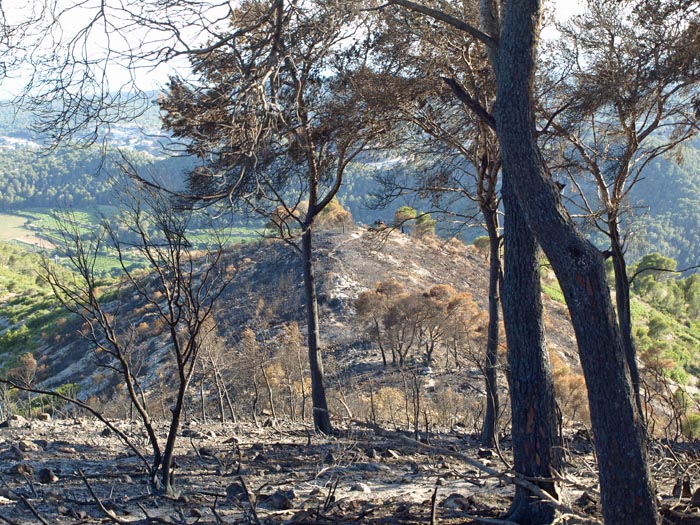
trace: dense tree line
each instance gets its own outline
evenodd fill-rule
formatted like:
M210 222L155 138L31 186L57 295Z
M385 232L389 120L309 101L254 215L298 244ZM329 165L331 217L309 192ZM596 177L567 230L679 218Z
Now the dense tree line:
M680 269L700 264L700 217L697 212L700 207L700 180L697 175L700 171L700 154L693 144L682 151L682 162L678 163L671 159L657 159L648 166L645 178L636 186L633 202L638 202L639 207L635 212L632 230L638 236L631 246L632 256L637 259L646 253L657 251L677 260Z
M44 207L54 209L60 207L82 208L97 205L113 205L115 201L115 194L113 190L114 177L119 173L120 154L115 151L105 156L99 148L81 149L62 148L51 152L30 148L0 149L0 210L9 211L32 207ZM178 158L162 159L155 159L146 154L131 153L131 161L143 167L157 180L170 180L191 165L191 160Z
M109 155L105 162L99 149L63 148L50 152L31 147L11 148L0 148L0 211L16 211L25 208L45 208L54 209L64 205L79 209L85 207L114 204L113 177L119 173L117 153ZM373 196L378 193L380 186L376 179L377 174L383 171L366 160L350 163L345 183L338 193L338 199L358 223L370 224L379 219L389 224L393 218L393 209L410 200L402 199L388 208L378 207ZM174 181L191 167L194 161L186 157L155 158L145 153L134 154L138 164L146 167L154 178L161 181Z
M658 252L677 260L680 269L700 263L700 217L697 212L700 207L700 154L693 144L686 148L681 164L666 158L656 159L647 166L643 177L630 193L630 201L635 203L625 223L631 234L628 255L630 262L636 262L647 253ZM55 208L65 203L77 209L88 206L114 204L111 177L118 172L112 159L102 166L102 172L98 173L101 163L101 153L96 150L62 149L49 153L31 148L0 148L0 211L15 211L24 208ZM345 183L338 193L338 200L351 214L356 223L370 224L380 219L387 224L393 223L395 210L407 203L420 210L432 210L430 201L406 195L385 208L377 206L383 178L390 174L396 180L412 176L422 171L403 166L390 168L372 163L370 159L363 159L349 166ZM192 161L185 159L150 159L145 154L141 158L159 178L183 172ZM439 222L437 230L445 235L456 234L469 241L485 233L482 228L458 229L454 219L434 212L433 217Z

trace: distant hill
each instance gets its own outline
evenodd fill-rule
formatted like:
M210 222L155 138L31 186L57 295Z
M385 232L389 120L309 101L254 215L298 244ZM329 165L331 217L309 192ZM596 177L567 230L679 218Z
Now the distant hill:
M370 418L369 391L383 400L387 416L405 404L406 388L415 380L427 402L441 406L442 416L434 424L476 425L483 400L483 387L480 370L487 298L487 254L474 246L431 238L419 239L396 232L376 232L364 227L349 227L345 230L318 233L316 261L323 347L334 414L341 415L350 410L355 417ZM216 343L211 346L238 414L249 414L266 406L261 400L254 404L262 384L251 380L263 367L271 386L281 411L292 391L299 395L299 371L305 369L303 290L298 256L282 242L262 241L232 247L225 256L239 274L219 304L216 320ZM38 378L43 386L77 388L82 396L104 406L121 407L120 392L108 370L96 368L91 347L78 333L80 322L57 306L37 272L38 257L8 245L0 245L0 367L7 373L15 367L22 352L32 352L40 366ZM449 285L455 292L436 292L462 294L475 305L467 328L470 338L451 351L448 337L440 341L428 369L421 344L410 351L407 369L383 368L377 339L371 325L359 318L354 305L361 293L374 289L383 282L406 304L430 296L435 285ZM700 325L695 312L700 306L699 283L680 282L677 290L695 290L693 310L674 294L675 311L665 311L676 283L663 276L644 280L644 294L658 306L634 297L635 328L642 355L674 382L662 384L661 389L684 381L690 389L696 384L700 354ZM566 423L586 417L585 393L572 330L561 293L550 270L544 267L544 276L547 338ZM102 290L108 294L123 326L134 332L133 351L153 403L157 406L167 394L168 346L164 331L145 305L127 287L117 294L105 283ZM201 388L213 407L217 407L210 375L203 375ZM247 328L257 340L253 351L242 335ZM505 386L505 367L501 374L503 390ZM446 413L444 402L452 405Z
M639 231L638 241L633 244L633 255L638 258L646 253L657 251L678 261L679 269L700 264L700 150L697 143L684 149L683 162L679 164L670 159L661 158L651 162L644 173L644 177L634 189L632 203L641 206L636 211L635 230Z
M48 151L38 148L41 140L30 128L32 119L25 113L15 113L11 105L0 105L0 211L17 211L26 208L53 208L68 205L78 208L114 202L109 180L117 172L118 148L126 148L146 173L170 185L181 185L185 174L196 162L192 159L168 156L163 148L164 136L162 132L154 92L153 103L145 113L133 122L110 127L109 144L115 149L104 158L99 148L71 150L63 149ZM634 232L629 247L628 256L631 262L650 252L659 252L678 260L680 268L700 264L700 143L687 145L680 165L670 159L660 158L651 163L632 192L629 204L633 208L632 228ZM359 223L370 224L379 219L390 224L395 210L402 205L411 205L422 211L430 211L430 201L412 196L399 197L386 210L372 207L373 197L380 189L374 178L377 173L395 169L380 158L366 157L350 165L338 198ZM468 240L484 233L480 228L462 228L446 221L438 225L439 230L446 234L458 231L461 237ZM398 169L396 176L401 178L412 165L408 164Z
M106 157L99 148L47 151L33 147L24 146L13 148L0 148L0 211L16 211L28 208L42 208L53 209L70 206L78 209L98 205L114 204L115 198L112 188L114 177L119 174L119 163L123 161L117 151L108 152ZM147 153L131 152L129 156L130 161L141 168L143 174L167 184L175 185L179 176L193 165L190 160L182 158L157 158Z

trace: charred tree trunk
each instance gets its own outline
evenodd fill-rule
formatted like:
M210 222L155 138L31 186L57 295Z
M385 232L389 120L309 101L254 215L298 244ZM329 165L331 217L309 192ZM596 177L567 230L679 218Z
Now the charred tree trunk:
M225 415L224 396L225 386L221 380L219 370L218 372L218 367L214 366L214 377L215 385L217 392L218 407L220 419L221 424L225 423ZM234 418L233 413L231 418Z
M203 423L207 424L206 400L204 389L205 380L203 375L199 383L200 408L200 411Z
M298 348L297 353L297 362L299 370L299 377L301 393L301 418L302 422L306 422L306 403L307 399L306 388L304 380L304 369L301 357L301 350L302 349Z
M272 387L270 382L264 365L262 364L260 365L261 370L267 391L268 395L270 411L272 421L276 421L276 412L274 402L274 397Z
M308 226L302 236L302 248L301 252L303 269L307 324L307 334L311 383L311 391L314 425L316 430L324 434L331 434L333 429L330 420L330 415L327 404L327 400L324 383L324 375L322 357L320 345L320 333L317 298L312 256L312 229Z
M497 378L499 332L499 283L501 270L500 257L500 237L499 237L496 211L492 211L487 205L483 204L481 209L485 222L489 240L489 283L487 339L484 371L486 395L486 408L481 439L481 446L491 448L497 446L498 432L498 416L500 411Z
M185 397L190 379L179 366L179 385L175 405L172 409L172 414L165 446L163 450L163 457L161 467L161 490L165 495L172 496L175 494L174 483L174 479L172 471L172 463L175 445L185 404Z
M145 406L140 403L136 385L136 380L133 376L129 362L123 355L116 355L117 359L120 365L122 376L128 392L130 401L129 406L129 420L133 422L134 416L133 411L136 410L144 426L153 453L152 472L154 479L163 462L163 455L152 419Z
M259 401L259 390L257 378L257 367L253 367L253 372L252 377L254 390L254 394L252 406L252 413L256 427L259 428L260 426L258 418L258 411L257 409Z
M225 399L231 415L231 419L233 423L237 423L237 418L236 413L234 409L233 404L230 398L227 387L224 384L222 379L222 384L224 395L225 395Z
M502 191L505 219L503 311L508 347L508 374L511 402L514 469L517 473L530 478L550 478L553 469L559 470L561 465L560 426L545 337L537 244L525 221L512 189L511 174L505 174ZM554 509L520 486L516 486L516 491L508 520L524 525L551 523L555 515ZM556 498L556 485L549 482L539 482L540 487Z
M605 277L604 262L601 253L580 234L561 203L561 198L551 179L546 173L537 146L533 94L535 56L542 12L539 0L514 0L507 3L500 40L496 72L497 87L496 124L500 141L504 172L511 174L516 196L530 227L546 254L558 278L568 305L577 339L580 358L586 381L597 456L604 518L607 524L659 525L659 517L647 462L645 433L637 409L624 350Z
M630 375L639 417L643 420L644 412L640 389L640 378L636 355L636 349L632 335L631 305L630 298L630 287L626 263L617 221L611 221L609 234L611 241L612 260L614 273L617 313L621 336Z
M383 367L387 369L387 363L386 352L382 342L381 333L381 328L378 320L375 316L374 321L375 328L377 332L377 337L382 359Z

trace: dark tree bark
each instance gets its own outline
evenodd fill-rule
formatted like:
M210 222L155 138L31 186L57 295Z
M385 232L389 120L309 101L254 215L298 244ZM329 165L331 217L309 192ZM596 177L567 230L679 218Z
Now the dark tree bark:
M166 444L164 450L161 468L162 468L161 479L163 493L169 496L174 496L176 493L174 485L173 466L173 457L176 441L180 426L182 414L185 406L185 395L189 386L189 377L179 369L178 374L178 391L175 405L172 409L172 414L169 426Z
M481 209L484 218L489 239L489 275L488 318L485 370L486 408L481 439L481 446L491 448L497 446L498 432L498 419L500 408L497 379L499 331L499 284L501 271L500 256L500 237L498 232L497 215L497 210L491 210L487 204L482 202Z
M317 431L327 434L332 434L332 427L328 408L324 382L324 374L320 341L320 332L317 297L312 255L312 229L308 227L302 236L302 248L301 252L303 269L307 324L307 338L311 379L311 389L314 425Z
M644 422L644 412L640 388L640 378L636 355L636 349L632 335L630 288L626 262L617 220L611 220L609 224L613 267L614 272L616 304L622 342L631 378L635 401L640 419Z
M586 380L598 462L604 518L609 525L618 524L657 525L659 521L654 492L647 463L645 436L634 399L626 358L605 277L604 262L601 253L581 235L566 212L554 183L547 175L537 147L533 98L535 55L542 11L539 0L512 0L507 3L500 40L496 71L497 85L496 124L500 140L504 174L512 177L515 193L530 227L546 254L558 278L567 302L578 342L580 359Z
M543 325L540 275L537 243L527 225L512 189L511 174L504 178L502 189L504 212L504 281L502 299L504 320L508 345L508 376L511 400L514 470L519 474L532 478L550 478L553 470L561 470L561 446L560 425ZM524 525L550 523L555 517L555 510L522 487L516 485L516 491L508 520ZM539 482L540 486L553 496L557 496L555 483Z
M681 153L678 147L697 136L700 113L689 110L700 86L700 69L694 66L700 53L700 40L697 36L700 17L696 2L631 0L622 4L605 0L586 0L585 11L562 26L559 50L553 57L559 65L550 87L561 93L555 97L571 101L551 127L573 147L573 151L561 150L566 169L573 178L588 173L597 187L595 197L590 193L581 203L596 227L608 236L615 277L616 302L619 325L639 413L643 413L630 310L629 280L625 255L624 217L628 214L634 186L651 173L647 169L653 160L673 152ZM566 78L557 78L565 70Z

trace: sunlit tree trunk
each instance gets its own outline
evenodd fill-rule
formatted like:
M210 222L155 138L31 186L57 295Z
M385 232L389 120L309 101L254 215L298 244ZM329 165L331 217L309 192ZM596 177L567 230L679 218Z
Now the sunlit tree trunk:
M577 339L580 358L587 384L591 416L598 462L604 518L607 524L657 525L659 521L655 497L647 462L645 433L637 410L625 354L605 277L604 261L599 251L580 234L563 207L558 191L546 173L537 146L533 94L535 56L542 12L539 0L512 0L507 3L500 40L496 72L497 84L496 124L500 140L504 172L511 173L516 196L530 227L546 254L558 278L568 305Z
M311 391L314 425L317 430L325 434L332 434L332 429L324 382L324 374L320 340L320 332L317 297L312 255L312 229L308 227L302 236L302 253L307 326L307 336L311 382Z
M528 227L512 189L511 174L504 174L502 193L505 216L504 223L504 281L502 302L508 347L508 379L510 384L514 471L529 478L550 478L553 470L557 471L561 468L560 426L544 330L538 250L535 239ZM520 524L550 523L554 517L554 509L522 487L516 485L516 491L508 519ZM537 482L543 489L556 498L556 484L549 482Z

